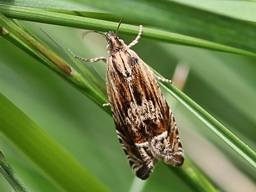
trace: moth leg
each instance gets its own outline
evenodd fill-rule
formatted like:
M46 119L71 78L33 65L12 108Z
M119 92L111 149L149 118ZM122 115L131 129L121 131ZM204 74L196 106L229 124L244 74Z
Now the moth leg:
M155 73L154 76L158 81L174 84L173 83L173 81L168 79L164 78L161 77L156 75Z
M72 53L70 49L67 49L73 57L82 61L87 62L91 62L104 61L106 64L107 58L103 57L98 57L89 59L85 58L83 58Z
M183 151L179 135L177 126L174 118L171 112L170 113L170 125L169 123L170 129L171 130L163 132L162 134L155 137L150 141L149 141L151 149L151 151L154 157L159 160L163 160L165 163L170 164L174 166L180 166L183 164L184 160L184 151Z
M127 46L127 49L129 49L136 44L137 44L139 39L140 39L143 29L142 25L138 26L140 27L139 30L137 37Z
M111 104L109 103L105 103L101 106L106 107L110 106L111 108Z

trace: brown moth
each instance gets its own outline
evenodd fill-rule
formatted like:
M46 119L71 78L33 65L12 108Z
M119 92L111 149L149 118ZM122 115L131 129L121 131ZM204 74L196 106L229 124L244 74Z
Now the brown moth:
M176 123L172 113L161 91L157 81L171 82L172 81L156 76L145 62L130 48L136 44L142 33L142 25L140 25L140 29L138 34L134 41L127 45L112 31L103 34L109 44L107 46L109 58L101 57L90 59L86 59L73 55L74 57L83 61L92 62L96 62L101 60L107 63L106 81L109 103L103 106L110 106L111 108L118 138L127 157L130 165L137 177L143 179L147 179L154 168L156 163L161 160L168 164L175 166L182 166L184 159L184 155Z

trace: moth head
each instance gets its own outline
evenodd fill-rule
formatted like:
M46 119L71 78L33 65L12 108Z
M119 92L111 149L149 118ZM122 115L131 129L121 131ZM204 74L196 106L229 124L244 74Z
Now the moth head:
M114 52L122 49L126 46L123 41L124 40L119 39L117 35L117 34L112 31L110 31L105 34L106 35L106 39L108 43L107 48L109 52Z
M120 21L118 26L116 30L116 32L110 31L105 34L105 37L108 43L107 48L108 52L111 53L121 50L125 47L127 46L124 42L123 40L119 39L118 35L118 31L120 27L121 23L121 21Z
M104 33L97 31L87 31L82 34L83 36L83 37L87 34L93 32L97 33L104 37L107 41L107 49L109 53L111 53L121 50L127 46L124 42L123 40L119 39L118 35L118 31L121 24L121 20L116 30L116 32L110 31L106 33Z

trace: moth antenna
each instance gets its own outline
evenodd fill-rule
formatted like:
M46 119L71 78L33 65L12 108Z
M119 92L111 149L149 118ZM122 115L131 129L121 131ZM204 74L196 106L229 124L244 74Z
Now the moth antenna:
M115 32L116 36L118 36L118 31L122 22L122 17L119 22L118 26L116 30L116 34Z
M83 39L84 37L84 36L90 33L94 33L92 32L97 33L101 35L105 38L107 36L103 33L98 31L90 30L91 31L86 31L81 34Z
M86 31L81 34L82 36L82 38L85 38L83 37L89 33L94 33L92 32L97 33L99 34L105 38L106 38L106 35L103 33L98 31L90 30L91 31Z

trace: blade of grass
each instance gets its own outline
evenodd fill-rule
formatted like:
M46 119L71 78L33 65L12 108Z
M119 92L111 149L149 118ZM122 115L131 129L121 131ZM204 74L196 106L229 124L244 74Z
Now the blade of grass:
M0 4L0 13L1 13L9 17L27 20L53 24L80 28L94 30L107 31L111 30L115 30L117 26L116 22L105 21L97 19L88 18L59 13L36 9L37 8L19 7L10 5ZM149 29L145 27L143 32L143 36L167 42L186 45L206 48L221 51L228 52L250 56L256 56L254 50L244 49L244 46L235 46L232 44L226 44L217 41L213 42L199 38L191 37L175 33L167 32L154 29ZM137 34L138 26L123 24L121 28L120 27L120 32L128 34Z
M248 51L255 53L255 40L256 35L254 32L256 27L253 23L237 19L205 10L186 5L181 3L169 1L161 1L133 0L129 1L121 0L113 0L109 1L99 0L96 2L88 0L77 0L73 2L73 6L67 5L66 9L68 10L72 9L78 11L84 10L86 12L89 10L99 10L117 15L131 21L139 21L141 22L136 24L142 24L152 26L176 33L210 41L220 44ZM43 4L38 0L33 6L42 7L49 9L52 7ZM25 0L19 5L30 6L30 2ZM59 7L60 11L64 6L60 4L58 5L57 3L55 11ZM249 7L251 2L246 2ZM12 11L7 14L13 14ZM90 11L87 15L90 17ZM101 18L105 18L103 14ZM99 22L99 28L101 26ZM109 29L113 30L115 29L109 28Z
M215 192L219 191L208 179L195 165L196 164L192 163L190 159L186 157L186 158L183 165L179 169L175 170L176 174L180 176L181 178L185 179L187 184L196 191L200 191ZM170 166L166 165L169 169L170 169Z
M197 104L182 92L176 88L176 87L161 83L164 88L176 99L182 104L190 111L199 119L211 130L219 137L229 146L235 151L251 165L255 168L256 168L256 153L238 138L230 131L218 121Z
M137 30L135 30L135 26L134 28L134 31L136 31L135 33L137 33ZM128 27L129 27L129 26L128 25ZM137 28L137 27L136 26L136 28Z
M256 35L254 32L256 29L256 25L253 23L218 14L205 10L196 8L176 2L160 0L161 1L134 0L128 1L112 0L111 2L102 0L95 2L88 0L77 0L81 5L85 4L92 7L100 9L103 11L118 15L121 17L134 21L138 21L145 25L152 26L183 35L189 36L210 41L232 47L255 53ZM109 6L110 2L112 6Z
M0 123L1 121L0 128L1 133L13 143L37 165L60 187L64 190L69 192L72 191L97 191L101 192L105 191L109 191L108 189L71 156L39 127L21 111L1 94L0 95Z
M25 184L24 184L20 178L14 171L10 165L9 165L4 157L4 156L0 150L0 171L13 188L16 192L29 192L29 190Z
M11 40L15 45L20 38L25 41L21 43L19 44L22 50L28 46L29 48L28 50L32 49L33 52L33 45L31 49L29 46L31 41L27 42L26 40L32 38L28 34L24 34L24 32L19 28L11 22L8 21L8 19L3 18L4 24L8 24L8 30L4 30L5 35L12 35L12 33L16 34L17 33L19 35L17 39L13 38ZM200 191L213 191L210 189L212 188L208 186L209 184L201 180L200 185L198 185L199 178L203 177L201 174L201 177L199 172L196 173L200 176L196 176L192 177L188 175L187 176L188 172L184 171L185 174L182 175L184 178L184 175L186 175L187 181L189 183L194 183L194 188L196 188ZM77 76L72 77L76 79L77 80L73 80L74 84L72 84L81 91L84 92L86 92L86 94L89 98L94 97L94 100L92 101L97 100L98 102L99 98L96 98L92 95L94 95L94 93L87 90L83 90L83 88L77 83L81 83L80 82L77 78ZM65 73L56 73L62 76L66 79L70 79L69 74ZM40 50L44 50L43 53L46 49L47 48L43 48L43 45L39 44L39 42L36 42L37 47L38 46L42 46L42 48L40 48ZM50 67L50 69L55 71L55 69ZM26 45L27 46L23 46L23 43ZM194 181L192 180L191 182L191 179L195 179ZM30 54L30 51L27 52ZM93 85L89 86L92 87L92 86ZM109 114L111 114L110 111Z
M23 30L14 23L0 14L0 25L4 26L1 27L2 33L1 32L2 37L29 54L57 73L65 79L75 87L78 88L85 94L94 101L97 105L101 107L103 103L106 103L106 96L96 90L93 85L92 85L75 70L68 65L67 63L54 53L51 50L29 34L28 32ZM104 110L109 113L110 112L109 108L103 107Z

